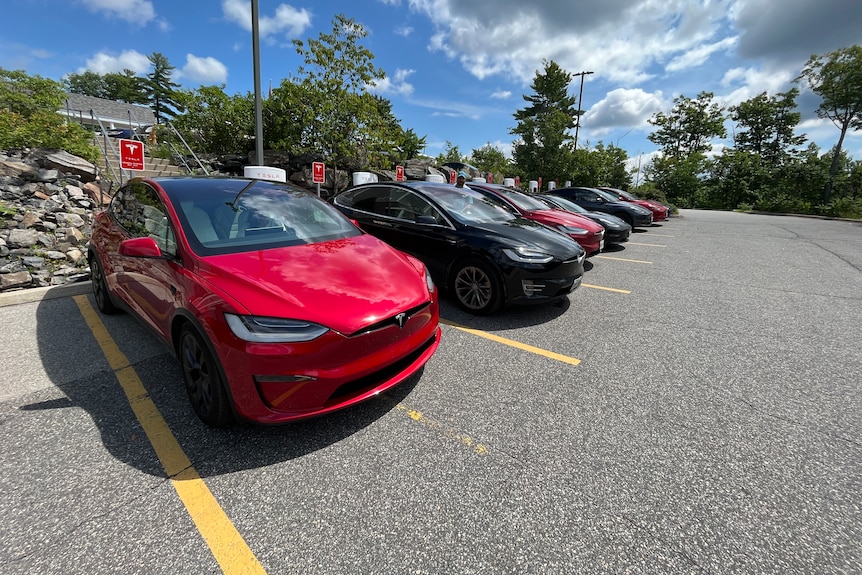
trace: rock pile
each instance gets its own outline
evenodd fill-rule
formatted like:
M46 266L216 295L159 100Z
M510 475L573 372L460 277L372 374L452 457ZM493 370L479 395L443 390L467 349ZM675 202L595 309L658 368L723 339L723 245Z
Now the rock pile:
M89 239L93 214L110 200L96 181L97 168L85 160L62 151L38 149L0 152L0 292L36 287L46 287L89 279L89 267L86 255L86 244Z

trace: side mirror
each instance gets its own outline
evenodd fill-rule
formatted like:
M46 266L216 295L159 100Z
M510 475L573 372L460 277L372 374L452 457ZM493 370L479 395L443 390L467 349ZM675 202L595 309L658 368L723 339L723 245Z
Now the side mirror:
M162 253L155 241L149 237L141 237L124 240L119 247L119 254L125 256L147 258L157 258L162 257Z
M432 224L436 225L438 223L436 219L432 216L428 215L420 215L415 218L415 223L420 224Z

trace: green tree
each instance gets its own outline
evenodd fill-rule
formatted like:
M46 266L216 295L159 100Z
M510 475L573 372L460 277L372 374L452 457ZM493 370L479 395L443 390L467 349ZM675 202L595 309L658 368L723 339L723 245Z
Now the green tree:
M801 114L795 111L796 105L795 101L799 89L795 88L771 98L764 92L757 96L729 109L731 119L736 122L740 130L734 134L735 148L740 151L749 152L760 156L765 165L777 167L789 160L792 156L796 147L804 144L806 137L802 135L796 135L795 130L801 119Z
M105 91L104 97L112 100L134 104L148 104L147 88L145 79L137 75L132 70L126 69L121 73L108 73L103 76Z
M678 159L683 159L696 154L709 152L713 138L722 138L726 136L723 108L713 101L714 95L710 92L702 92L693 100L682 95L674 99L674 106L668 114L659 111L648 122L659 129L648 135L648 139L660 147L664 155Z
M467 158L461 154L458 146L454 146L451 142L447 140L443 151L435 159L436 163L441 166L446 163L467 163Z
M530 104L526 108L517 110L514 115L517 125L509 132L518 138L513 145L513 160L523 172L534 178L542 177L546 179L559 178L569 173L572 163L572 137L568 131L574 127L578 111L576 107L576 98L567 94L573 76L565 71L555 61L544 61L544 71L537 72L531 85L532 94L523 96L524 100Z
M29 76L23 70L11 71L0 68L0 141L0 148L41 147L62 149L95 163L98 156L97 148L90 143L91 134L76 123L67 121L57 112L62 108L65 97L64 86L58 82L38 76Z
M367 31L352 19L337 14L334 19L331 34L321 33L317 39L293 41L297 52L304 60L297 73L306 106L310 107L314 121L305 127L301 140L304 151L316 151L335 166L349 167L348 161L357 157L357 149L368 151L369 145L376 145L383 138L373 133L379 122L377 102L367 90L368 86L385 77L384 71L374 65L372 52L359 43L367 36Z
M243 154L253 149L254 123L254 100L252 94L227 96L224 91L225 85L216 86L205 86L193 91L181 91L175 93L175 97L184 110L183 114L177 116L174 121L174 125L191 145L199 152L219 154Z
M468 163L476 167L484 172L494 174L495 181L500 182L510 171L510 164L503 151L488 143L480 148L472 150Z
M91 71L87 71L80 73L70 73L62 80L67 91L72 93L101 98L105 98L107 93L104 76Z
M817 110L818 118L828 118L840 131L839 138L834 148L828 179L823 188L823 203L830 203L832 188L838 171L844 139L848 131L862 129L862 46L856 45L822 55L812 55L804 67L797 81L805 80L811 90L821 97L822 101Z
M152 71L146 75L147 101L152 107L157 123L163 123L163 120L170 120L182 111L181 106L176 100L175 90L181 86L171 80L175 67L171 65L166 57L160 53L155 52L147 57L153 67Z

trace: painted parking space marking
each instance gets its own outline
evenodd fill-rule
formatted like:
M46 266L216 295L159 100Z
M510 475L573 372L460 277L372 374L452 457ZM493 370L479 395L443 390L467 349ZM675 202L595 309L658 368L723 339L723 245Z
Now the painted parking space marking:
M477 442L469 436L462 433L451 427L445 425L424 415L422 412L411 409L399 402L395 407L400 411L405 413L414 421L428 428L441 432L444 436L455 440L475 453L481 456L488 455L489 451L488 447L484 444Z
M573 365L579 365L581 360L563 355L509 339L505 338L483 331L470 328L445 320L441 319L440 323L483 338L512 347L565 363Z
M600 259L619 261L634 263L646 264L650 265L654 262L648 261L638 260L622 258L612 257L608 256L596 255L595 258Z
M648 243L644 243L628 242L627 245L645 246L650 247L666 248L667 246L666 245L652 244Z
M669 238L673 238L676 236L663 234L653 233L651 230L649 233L650 237L658 237Z
M266 572L195 469L166 422L158 410L136 372L110 335L86 295L78 295L73 298L122 388L134 413L145 432L164 470L200 533L225 575L254 574L266 575Z
M631 292L630 290L626 290L595 285L582 283L580 287L607 291L625 294L630 294Z

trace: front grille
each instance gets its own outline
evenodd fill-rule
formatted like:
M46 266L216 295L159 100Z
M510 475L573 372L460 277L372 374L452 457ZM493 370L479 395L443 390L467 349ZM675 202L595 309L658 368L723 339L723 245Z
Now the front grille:
M434 345L437 335L436 329L435 334L420 347L400 360L378 371L363 377L344 384L335 390L327 402L327 404L339 403L347 397L357 395L361 393L374 388L392 378L405 369L425 353L427 349Z

